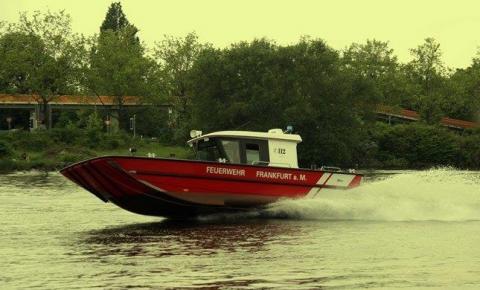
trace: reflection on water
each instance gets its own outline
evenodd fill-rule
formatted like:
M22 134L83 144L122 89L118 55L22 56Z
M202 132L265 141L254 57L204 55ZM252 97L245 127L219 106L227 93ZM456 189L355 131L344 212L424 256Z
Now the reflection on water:
M70 255L76 255L80 252L85 261L113 265L121 269L122 277L135 277L140 271L144 276L156 275L153 280L172 287L182 285L213 289L240 287L251 288L255 285L263 285L261 289L277 280L257 274L265 269L263 263L271 264L275 260L272 248L296 247L300 238L305 235L304 228L297 222L281 222L272 220L244 219L232 220L228 223L223 219L187 223L167 220L153 222L123 225L83 232L70 247L73 251ZM145 262L140 265L137 261ZM258 273L252 274L252 270Z
M388 176L388 172L377 179L370 179L362 188L312 200L284 201L269 207L266 211L246 214L202 218L195 222L184 223L132 214L105 203L56 174L26 173L0 176L0 289L92 289L158 289L184 287L207 289L256 289L274 288L293 289L340 288L344 289L373 288L381 289L416 288L480 288L480 235L474 234L480 230L480 197L479 174L459 172L450 169L427 172L411 172Z
M94 253L99 256L114 255L146 255L159 256L180 254L185 255L207 255L214 254L220 251L236 251L240 250L256 252L264 250L265 245L279 242L279 235L284 237L280 240L284 243L288 243L289 237L301 236L301 228L289 223L277 223L259 220L231 222L227 224L211 222L191 222L187 223L176 221L164 220L159 222L134 224L113 227L86 232L82 236L81 242ZM163 245L161 249L155 246L159 243Z

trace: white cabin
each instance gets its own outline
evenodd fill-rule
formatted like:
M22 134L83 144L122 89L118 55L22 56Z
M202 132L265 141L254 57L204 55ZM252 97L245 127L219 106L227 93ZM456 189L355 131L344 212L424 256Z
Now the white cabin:
M191 135L192 139L187 142L195 151L197 160L215 161L236 164L244 164L266 166L298 168L297 153L297 146L302 140L299 135L285 133L280 129L272 129L267 132L237 131L222 131L210 133L203 135L201 131L192 130Z

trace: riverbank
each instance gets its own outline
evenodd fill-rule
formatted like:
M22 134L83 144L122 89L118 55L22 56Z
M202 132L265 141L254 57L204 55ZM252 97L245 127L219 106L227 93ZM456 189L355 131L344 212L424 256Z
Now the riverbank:
M0 173L31 170L33 169L47 171L58 170L70 164L93 157L109 155L130 155L129 148L136 148L136 156L148 156L154 153L156 157L167 157L186 158L191 157L192 152L189 148L173 143L173 136L167 134L161 139L143 138L139 136L133 138L131 134L122 131L111 134L104 132L101 127L92 126L80 129L74 126L67 126L63 128L55 128L51 130L0 132ZM465 130L460 134L444 128L422 124L408 124L391 126L383 123L377 123L365 133L366 137L353 146L358 150L356 158L346 149L340 152L332 152L329 156L335 159L343 160L333 154L345 157L343 163L333 162L328 165L336 165L344 168L393 170L420 169L449 166L460 169L480 170L480 130ZM316 139L306 140L298 146L299 164L303 167L307 168L318 159ZM321 160L326 163L330 160ZM360 156L358 152L365 153Z
M5 173L19 171L39 170L44 171L56 171L64 167L82 160L99 156L112 155L131 155L129 148L135 148L135 156L147 156L152 153L157 157L165 157L188 158L190 153L189 149L185 147L165 144L155 139L138 137L134 138L126 134L120 134L112 135L102 134L95 136L89 136L87 131L84 136L80 134L74 138L71 136L64 136L62 131L55 130L50 132L45 131L35 132L14 132L4 133L0 135L0 173Z

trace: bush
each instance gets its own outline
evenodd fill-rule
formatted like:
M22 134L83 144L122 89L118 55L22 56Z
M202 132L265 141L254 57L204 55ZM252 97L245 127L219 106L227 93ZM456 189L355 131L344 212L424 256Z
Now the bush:
M101 138L97 148L99 148L109 150L116 149L124 147L129 147L132 139L130 135L122 131L117 132L119 133L113 134L103 134L99 137Z
M54 128L49 131L49 134L52 140L56 143L75 144L83 137L83 131L77 128Z
M26 132L17 132L12 135L12 144L14 148L18 150L18 149L28 151L32 151L39 152L45 150L49 148L54 144L54 139L53 141L51 137L46 131L42 131Z
M10 159L0 159L0 172L8 172L16 170L18 170L16 163L16 162Z
M61 152L60 156L57 159L61 160L62 166L66 166L75 163L94 157L94 154L88 152L76 151L76 153L66 152Z
M106 139L105 137L103 141L102 139L102 147L105 149L118 149L121 145L122 142L119 139L115 138L111 138L107 137Z
M418 124L395 125L376 136L379 148L378 157L386 166L391 165L396 165L393 167L409 165L409 167L422 168L441 165L447 166L448 165L458 166L460 159L459 136L445 128L443 128L417 123Z
M461 159L462 167L480 169L480 129L479 131L469 132L463 136L459 145L461 154Z
M146 137L154 137L158 138L162 140L171 142L173 134L172 130L167 125L169 118L168 110L163 107L159 107L154 106L140 109L136 113L136 127L137 135L142 135Z
M0 158L3 158L8 157L12 154L12 150L9 144L4 141L0 141Z
M394 169L407 169L409 166L409 162L404 158L397 158L393 157L391 158L386 160L383 164L383 165L385 168Z

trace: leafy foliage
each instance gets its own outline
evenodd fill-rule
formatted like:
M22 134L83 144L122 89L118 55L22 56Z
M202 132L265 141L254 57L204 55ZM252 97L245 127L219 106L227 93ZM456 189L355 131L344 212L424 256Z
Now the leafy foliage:
M115 97L115 101L119 108L120 122L122 127L126 129L128 113L123 106L127 96L143 96L148 97L151 93L149 90L150 79L154 77L154 73L155 69L153 61L144 56L144 49L140 43L130 41L133 33L132 28L128 27L117 31L108 30L102 33L97 39L90 52L90 66L86 73L86 85L89 91L93 92L97 95L110 95Z
M223 50L207 49L201 53L192 70L191 78L192 86L192 123L208 131L225 129L264 130L280 126L292 125L303 135L305 142L300 159L305 162L352 164L356 158L349 145L359 142L362 123L361 118L372 103L370 88L361 78L353 78L350 72L342 69L339 54L320 40L302 39L298 44L285 47L281 47L265 39L260 39L250 43L242 42Z
M161 42L157 42L154 51L154 56L157 62L158 67L157 78L162 86L156 89L160 94L166 96L160 101L170 104L173 108L172 115L169 120L169 125L175 129L173 136L174 140L182 140L190 128L187 127L188 121L191 117L190 113L192 102L191 104L192 95L190 95L189 87L191 86L191 78L190 73L194 64L202 51L210 47L209 45L199 43L198 36L194 33L189 33L183 38L178 38L169 36L165 36Z
M4 35L0 40L0 87L3 92L12 93L27 93L31 92L38 82L37 68L41 67L47 60L45 53L45 45L41 38L35 35L18 32L11 32Z
M389 48L388 43L372 39L363 44L354 43L343 52L343 61L346 68L350 70L353 75L363 79L373 87L372 94L385 104L396 105L400 102L402 97L408 93L405 90L405 85L402 85L405 81L401 72L401 68L398 62L397 58L394 54L393 49Z
M124 13L120 2L113 2L110 6L108 10L105 18L100 28L100 30L102 33L108 30L117 31L127 28L132 28L133 36L139 31L136 27L129 22Z
M444 128L434 127L419 123L418 124L398 125L390 127L381 134L377 135L377 140L379 148L379 159L386 164L393 164L400 159L405 160L402 164L406 167L423 168L434 166L440 164L444 165L461 166L459 159L460 150L459 145L459 137L453 133Z
M406 67L408 74L412 82L417 85L416 101L414 106L420 113L424 121L429 124L438 124L444 113L442 107L446 81L447 70L441 58L442 54L440 48L440 44L432 38L426 38L423 44L416 48L410 49L413 59Z
M4 141L0 141L0 159L3 158L10 156L12 152L12 149L10 148L10 144Z

